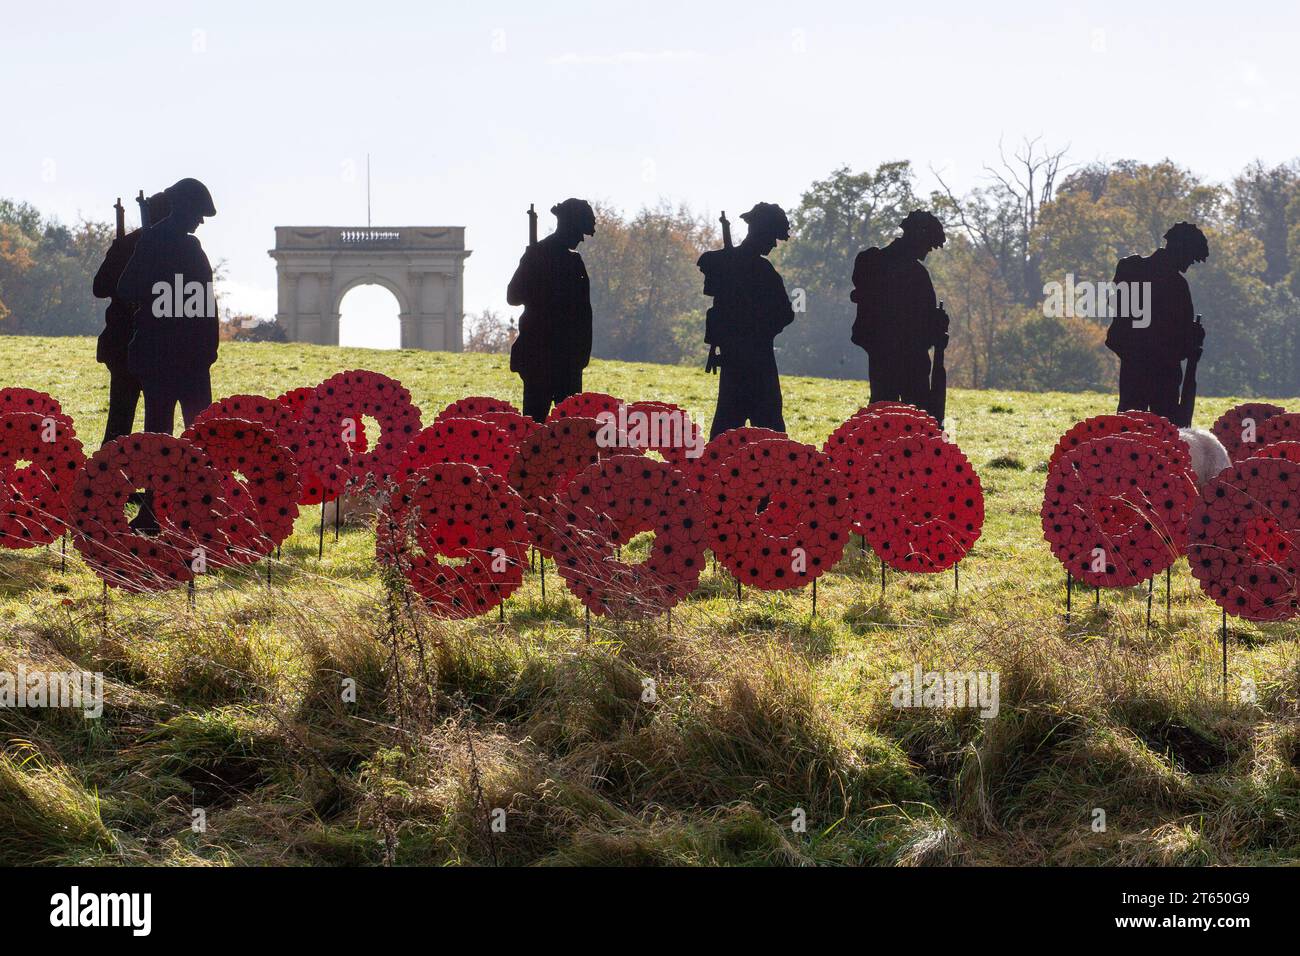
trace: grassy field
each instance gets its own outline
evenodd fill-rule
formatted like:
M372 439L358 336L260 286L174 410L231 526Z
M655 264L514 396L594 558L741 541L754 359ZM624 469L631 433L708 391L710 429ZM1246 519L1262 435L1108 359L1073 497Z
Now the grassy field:
M1070 626L1063 620L1064 576L1041 537L1038 515L1047 457L1058 435L1078 418L1113 410L1109 395L956 391L949 399L959 442L982 476L989 520L954 592L953 575L879 577L879 563L856 548L820 582L816 618L807 591L736 597L729 574L707 570L700 590L665 623L594 622L588 639L579 605L550 573L544 602L536 574L507 603L505 617L444 625L405 605L374 571L372 531L351 526L316 559L316 512L302 516L267 585L262 568L207 576L191 609L184 591L156 596L111 595L104 618L99 583L74 554L61 574L57 551L0 552L0 669L87 670L106 674L106 711L99 721L61 710L0 710L0 863L193 864L1224 864L1300 862L1300 628L1231 622L1229 700L1221 699L1217 607L1202 595L1183 563L1175 572L1169 621L1158 598L1155 627L1145 629L1146 590L1078 593ZM348 368L370 368L403 380L428 418L463 394L520 395L503 357L265 345L224 345L213 390L274 394ZM90 339L0 338L0 383L45 389L60 399L92 449L103 427L108 391ZM998 672L1001 710L988 720L969 710L901 710L890 707L889 676L919 663L924 669ZM695 369L594 362L586 386L625 397L674 400L708 423L716 380ZM866 400L864 383L788 378L784 384L791 436L816 444ZM1206 425L1235 401L1203 398L1198 417ZM644 679L653 679L657 700L642 702ZM344 681L356 682L356 703L343 701Z

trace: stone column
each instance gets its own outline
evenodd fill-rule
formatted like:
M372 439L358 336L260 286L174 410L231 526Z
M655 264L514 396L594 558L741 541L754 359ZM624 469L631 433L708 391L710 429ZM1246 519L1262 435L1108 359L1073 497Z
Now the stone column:
M447 320L445 327L443 349L454 352L462 352L464 347L463 324L463 305L462 270L458 269L449 274L447 296Z
M400 312L399 316L400 330L400 349L416 349L420 348L418 341L419 333L418 316L410 312Z

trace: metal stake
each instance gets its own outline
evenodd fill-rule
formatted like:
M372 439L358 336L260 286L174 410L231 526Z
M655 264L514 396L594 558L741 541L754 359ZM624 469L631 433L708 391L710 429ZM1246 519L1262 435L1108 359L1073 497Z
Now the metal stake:
M1227 612L1225 607L1222 612L1221 636L1222 654L1222 687L1223 701L1226 703L1228 699L1227 680L1228 676L1228 639Z
M1154 581L1154 577L1149 580L1149 589L1147 599L1146 622L1146 628L1149 635L1152 622L1152 612Z
M1166 627L1170 622L1171 604L1170 600L1171 588L1170 580L1174 574L1174 566L1165 567L1165 621Z

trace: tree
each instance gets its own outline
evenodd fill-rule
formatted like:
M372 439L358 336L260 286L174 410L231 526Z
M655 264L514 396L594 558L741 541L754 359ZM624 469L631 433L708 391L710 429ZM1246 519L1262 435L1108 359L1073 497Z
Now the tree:
M1300 159L1268 169L1258 159L1234 179L1230 192L1229 213L1234 226L1255 236L1263 243L1266 266L1262 278L1268 285L1275 285L1289 275L1295 261L1289 243L1289 236L1300 215Z
M508 354L518 333L513 321L509 320L492 310L485 309L476 315L470 317L465 329L464 349L468 352L494 354Z
M943 189L945 218L952 220L998 267L1003 283L1022 305L1028 306L1041 297L1042 273L1034 242L1043 209L1052 201L1066 150L1049 150L1040 146L1037 139L1026 139L1010 159L999 144L1000 165L984 167L992 185L974 189L964 197L956 197L939 174L935 173Z
M102 326L101 307L91 293L92 279L113 236L108 224L84 221L72 229L52 220L46 222L32 206L0 199L0 320L4 320L0 332L54 335L83 335L97 333Z
M987 388L999 372L999 366L1014 360L1003 353L1003 334L1018 310L1022 309L1003 279L1003 271L990 253L959 232L951 237L941 253L932 255L931 272L936 289L950 318L950 342L946 354L950 385L956 387Z
M998 387L1038 391L1071 391L1108 389L1114 377L1115 361L1104 346L1104 332L1096 323L1080 318L1048 317L1031 310L1012 322L999 336L1003 354L1016 356L1015 362L1007 362L995 369L991 384Z
M703 252L719 243L713 225L683 205L675 208L663 201L655 207L644 207L630 220L625 220L615 209L596 204L596 234L580 248L591 280L591 295L594 319L593 354L597 357L629 361L678 363L688 359L693 339L702 355L704 314L708 301L701 296L702 279L695 263Z

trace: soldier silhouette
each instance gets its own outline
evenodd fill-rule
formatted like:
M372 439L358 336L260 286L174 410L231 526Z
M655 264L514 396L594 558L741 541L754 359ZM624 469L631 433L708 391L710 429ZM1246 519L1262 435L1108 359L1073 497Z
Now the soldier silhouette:
M946 375L936 374L932 389L930 348L936 348L935 373L943 372L941 354L948 341L949 318L937 301L935 291L923 261L931 250L942 247L947 241L941 222L929 212L918 210L909 213L900 224L902 235L883 248L872 247L859 253L854 264L852 301L858 306L850 340L869 354L870 401L901 401L928 411L937 418L943 418Z
M103 442L132 433L141 391L139 380L128 368L128 347L135 330L135 315L141 303L123 299L118 294L118 282L132 256L143 227L118 236L110 246L93 281L93 296L110 300L105 313L105 327L98 337L96 359L108 369L110 380L108 417ZM149 221L156 222L166 217L170 208L165 196L160 192L146 200ZM119 201L119 234L122 228L121 205Z
M128 369L140 381L145 402L145 431L172 434L176 407L179 402L187 427L197 413L211 403L210 369L218 354L219 328L215 298L212 293L213 270L194 232L215 210L209 190L199 181L186 178L163 191L170 207L169 215L143 230L117 285L118 297L142 304L135 315L135 331L128 347Z
M705 340L711 351L706 370L720 367L718 398L710 438L745 424L785 432L779 374L774 351L774 338L794 320L793 308L783 280L767 257L780 241L789 239L789 223L785 212L775 204L760 202L740 217L750 227L740 246L731 246L728 226L724 217L724 248L702 254L697 264L704 276L704 294L714 299L706 317Z
M590 359L592 340L592 314L589 278L582 258L575 250L585 237L595 235L595 213L587 201L571 197L550 209L558 221L554 232L542 240L530 242L507 289L508 304L525 306L519 321L519 333L511 349L510 370L520 375L523 383L523 413L540 422L545 420L553 404L583 391L583 372Z
M1129 302L1129 308L1115 309L1105 343L1120 359L1118 412L1134 410L1154 412L1183 427L1190 427L1194 397L1195 366L1202 354L1205 332L1197 317L1185 273L1192 263L1207 261L1210 252L1205 234L1194 224L1179 221L1164 234L1165 246L1146 257L1135 255L1119 260L1114 279L1115 284L1130 283L1128 295L1118 295L1118 302ZM1181 362L1188 360L1188 371L1185 379ZM1132 307L1139 301L1146 305L1142 310Z

